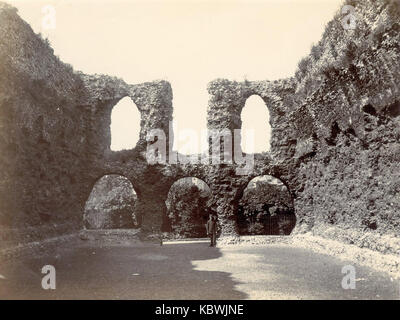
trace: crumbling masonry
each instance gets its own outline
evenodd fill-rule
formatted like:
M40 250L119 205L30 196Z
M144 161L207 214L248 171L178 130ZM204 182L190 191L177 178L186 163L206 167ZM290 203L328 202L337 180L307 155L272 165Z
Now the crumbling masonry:
M293 196L297 223L294 233L309 232L385 252L395 250L393 244L400 245L400 85L400 1L383 0L375 1L350 1L357 9L357 29L344 30L339 13L328 25L322 39L313 49L310 55L300 63L296 76L278 81L256 81L237 82L219 79L209 83L208 129L241 129L240 114L248 96L259 95L269 109L272 132L270 153L255 155L255 168L251 175L235 175L235 164L205 165L148 164L146 160L146 134L150 129L161 128L168 134L173 109L172 88L167 81L159 81L130 85L119 79L101 75L87 75L74 71L55 56L51 48L18 15L14 8L0 3L0 242L5 246L71 233L82 229L85 203L96 181L106 174L121 174L131 181L138 196L138 212L143 213L142 231L159 230L166 212L165 203L170 186L179 178L190 176L204 180L212 190L213 210L218 213L225 234L236 235L236 208L247 183L256 176L269 174L282 180ZM134 149L115 152L110 150L110 119L113 106L128 95L137 106L141 115L140 139Z

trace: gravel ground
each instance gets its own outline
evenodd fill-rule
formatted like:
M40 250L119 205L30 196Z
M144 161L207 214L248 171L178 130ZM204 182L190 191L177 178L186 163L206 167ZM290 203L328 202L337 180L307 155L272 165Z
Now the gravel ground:
M373 269L379 272L384 272L394 279L400 279L400 251L398 255L390 254L385 254L366 248L361 248L355 245L345 244L341 242L328 239L309 234L299 234L294 236L246 236L231 238L224 238L219 241L220 246L238 246L259 245L284 245L292 247L307 249L317 253L330 255L344 261L350 261Z

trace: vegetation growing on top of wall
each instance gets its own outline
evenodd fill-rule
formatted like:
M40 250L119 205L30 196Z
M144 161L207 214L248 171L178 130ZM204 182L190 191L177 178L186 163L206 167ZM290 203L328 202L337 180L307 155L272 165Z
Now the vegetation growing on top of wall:
M339 11L327 25L320 41L312 47L309 55L300 60L295 76L298 83L297 88L297 101L301 101L312 96L312 94L331 81L336 80L338 76L347 77L351 80L356 80L366 90L374 88L380 79L374 78L374 73L380 72L374 69L378 68L384 71L385 65L399 66L398 45L400 38L400 24L399 20L400 12L400 2L396 0L387 0L379 1L369 0L365 1L349 0L342 5L352 5L355 9L355 29L345 29L343 25L346 14ZM377 53L379 57L370 57L371 52ZM389 76L387 86L393 85ZM379 54L379 51L385 51L384 56Z
M47 103L50 107L55 108L60 105L76 102L78 93L83 90L83 84L80 76L74 73L71 65L61 62L59 58L55 56L48 40L34 33L30 26L19 17L15 8L1 2L0 7L0 32L2 35L0 43L0 69L1 67L0 77L7 78L9 82L18 82L15 84L21 86L26 90L34 97L41 100L42 103ZM5 98L3 94L1 98Z

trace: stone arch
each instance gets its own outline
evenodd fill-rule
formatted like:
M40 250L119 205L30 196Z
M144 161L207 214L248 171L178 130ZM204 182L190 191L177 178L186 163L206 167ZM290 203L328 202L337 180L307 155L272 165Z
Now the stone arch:
M209 213L209 203L212 199L212 191L208 184L203 180L199 178L191 176L187 176L178 179L173 183L169 189L165 203L167 208L166 220L164 222L163 229L167 231L172 231L174 234L185 237L204 237L206 234L204 225L207 219Z
M140 199L142 195L142 192L139 181L136 181L138 177L133 177L123 170L101 170L103 171L98 171L94 174L90 180L90 184L89 182L86 189L85 187L85 194L84 196L86 201L90 195L90 194L94 187L103 177L108 176L121 176L127 179L132 186L134 190L136 193L138 199Z
M140 139L141 123L141 114L136 104L129 96L125 96L116 103L111 109L110 122L110 135L111 137L110 150L113 151L127 150L135 148Z
M270 112L263 99L258 94L252 94L247 99L241 111L241 135L240 140L241 144L241 148L244 153L260 153L269 151L270 147L271 133L272 129L270 123ZM254 130L254 150L250 146L246 145L246 137L249 130Z
M238 189L234 199L234 205L233 207L235 212L237 227L237 232L240 234L246 234L243 230L243 225L242 227L244 217L241 211L241 200L245 198L246 192L251 185L253 183L261 178L266 178L265 184L277 184L282 190L285 196L284 202L274 208L273 208L265 203L259 203L251 209L255 209L261 211L258 213L262 216L264 215L263 221L271 224L271 222L275 224L275 226L265 225L265 232L260 232L257 234L274 235L280 234L283 235L287 235L291 233L295 227L296 221L294 197L287 183L282 179L270 174L263 174L250 177L245 184L241 185ZM275 227L278 227L282 226L281 230L270 231ZM266 196L261 193L260 198L266 198ZM278 218L271 219L272 215ZM275 192L271 192L271 198ZM279 233L276 231L283 231ZM267 229L267 228L269 228L269 233Z
M279 170L276 168L272 167L267 170L258 170L256 171L252 174L247 175L243 180L242 178L238 184L239 185L237 189L234 197L234 201L236 201L240 199L243 195L243 193L246 188L251 181L258 177L263 176L270 176L278 180L286 187L292 198L294 203L295 197L296 199L296 194L294 191L293 185L287 181L287 177L285 176L281 176L277 171Z
M138 201L138 194L130 180L126 177L118 174L106 174L96 180L85 203L83 218L85 229L122 229L138 227L140 223L137 214L135 211Z

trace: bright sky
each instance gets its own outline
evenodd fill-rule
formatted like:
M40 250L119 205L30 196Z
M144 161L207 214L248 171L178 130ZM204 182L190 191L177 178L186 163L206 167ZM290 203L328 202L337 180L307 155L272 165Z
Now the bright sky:
M120 77L132 84L164 78L171 83L173 92L174 119L180 129L189 128L199 131L206 128L206 113L208 100L207 83L215 78L225 78L233 80L272 80L292 76L300 59L309 53L312 44L319 40L326 24L340 8L343 0L249 0L245 1L221 0L206 1L202 0L177 1L169 0L160 1L94 0L7 0L18 8L20 16L30 24L35 32L41 32L48 37L55 52L63 61L72 64L74 69L89 73L102 73ZM41 12L46 5L54 6L56 21L55 29L44 29L42 22L46 12ZM264 149L265 138L257 139L258 131L256 127L256 151ZM253 111L249 123L254 126L261 117L258 112ZM123 148L124 142L116 142L115 148ZM177 150L182 146L176 141Z

